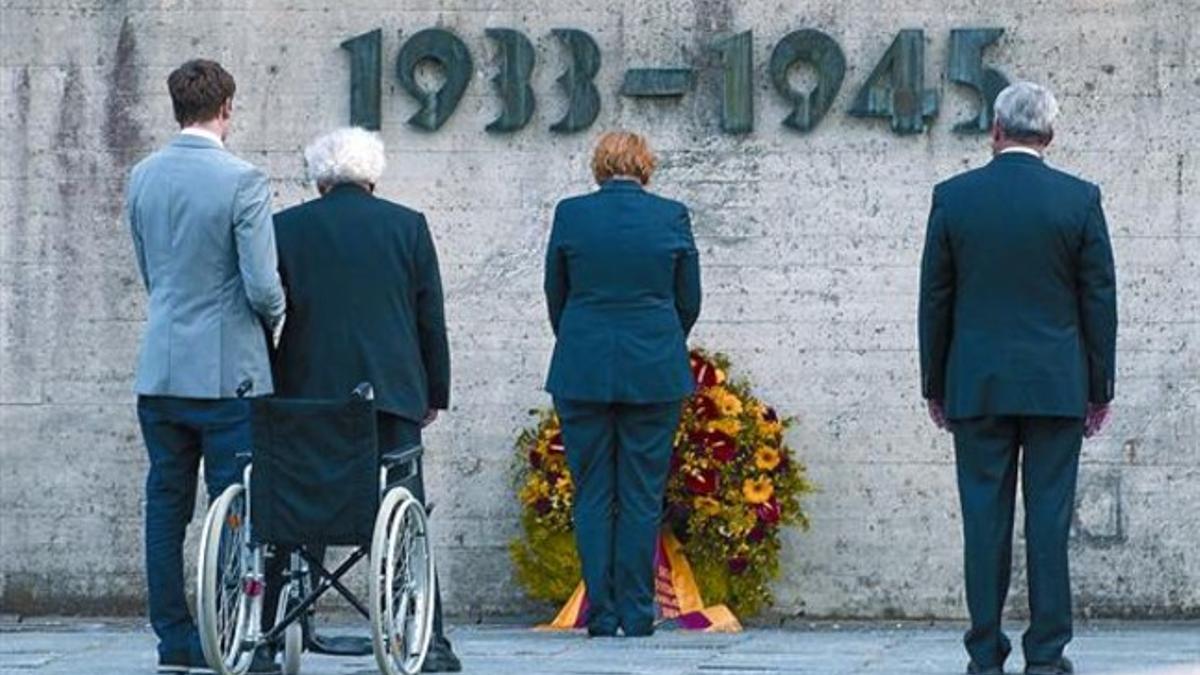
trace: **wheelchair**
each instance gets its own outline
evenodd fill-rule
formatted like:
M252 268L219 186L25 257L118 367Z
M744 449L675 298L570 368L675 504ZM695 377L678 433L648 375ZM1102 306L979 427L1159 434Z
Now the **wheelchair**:
M426 511L409 486L419 479L421 445L379 454L376 443L374 398L370 385L362 384L345 400L305 400L261 398L251 400L253 451L239 456L246 464L241 482L231 485L209 507L200 539L197 587L197 617L205 659L218 675L244 675L251 665L257 647L273 645L281 655L284 674L298 674L315 603L332 588L369 621L374 654L383 675L411 675L420 672L431 641L435 585L434 559ZM275 557L277 570L287 556L271 628L263 629L265 604L268 588L268 561ZM363 558L369 559L369 595L365 604L341 580ZM331 572L310 546L355 546L354 552Z

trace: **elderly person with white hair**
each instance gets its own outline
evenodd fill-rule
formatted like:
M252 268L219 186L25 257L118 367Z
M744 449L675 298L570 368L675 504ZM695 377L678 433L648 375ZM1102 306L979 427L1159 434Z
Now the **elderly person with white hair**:
M359 128L343 128L318 138L304 150L308 174L322 197L274 215L280 274L286 291L289 313L272 363L278 396L301 398L333 398L345 396L363 381L374 387L379 449L383 452L420 443L422 431L449 405L450 359L443 309L443 294L435 246L425 217L418 212L374 195L385 166L384 145L377 135ZM435 636L423 669L427 672L458 672L460 665L443 633L439 592L435 616ZM369 654L369 640L359 646ZM416 497L424 501L422 485Z
M1024 503L1030 624L1022 639L1027 674L1056 675L1073 671L1063 652L1072 635L1068 542L1082 439L1100 432L1113 397L1117 319L1114 263L1098 186L1047 166L1042 155L1054 137L1053 123L1059 108L1051 92L1035 84L1018 81L996 97L992 142L994 158L985 166L951 178L934 188L921 271L919 322L922 391L935 424L953 432L964 537L966 596L972 624L965 637L970 673L1000 675L1011 646L1000 625L1010 580L1012 534L1018 466Z

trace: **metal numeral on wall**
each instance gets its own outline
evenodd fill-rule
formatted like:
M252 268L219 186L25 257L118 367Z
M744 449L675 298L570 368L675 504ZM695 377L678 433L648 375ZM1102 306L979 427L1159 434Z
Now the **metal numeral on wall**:
M724 132L734 134L748 133L753 130L753 56L752 31L745 31L716 43L714 47L720 54L723 71L723 79L720 116L720 126Z
M975 91L979 97L978 114L973 118L954 125L954 131L961 133L983 133L989 130L992 122L994 102L997 96L1009 83L1008 78L999 71L982 65L982 53L985 48L998 40L1005 31L1000 28L951 29L948 71L948 78Z
M524 34L512 29L490 28L485 31L487 37L495 41L499 50L500 70L493 79L503 106L500 115L485 127L487 131L495 133L515 132L525 127L531 118L535 107L535 95L530 84L536 57L532 43Z
M890 117L892 130L899 134L915 134L925 131L925 118L936 116L938 108L937 91L924 89L924 40L923 29L901 30L857 94L849 114L860 117Z
M340 46L350 53L350 124L378 131L381 127L381 86L382 64L382 29L377 29L343 41Z
M806 29L790 32L773 47L768 72L775 90L792 108L782 124L803 133L813 130L828 113L844 82L847 64L844 52L834 39L820 30ZM858 91L847 113L857 117L890 119L891 130L898 134L921 134L939 110L938 90L924 88L924 31L919 29L900 30ZM400 86L421 105L408 123L427 132L440 128L458 107L475 69L470 51L461 39L445 29L433 28L416 32L401 48L395 65ZM492 79L502 104L500 114L485 127L489 133L512 133L527 126L537 105L531 83L537 51L527 36L514 29L488 28L485 35L497 45L498 74ZM954 126L957 133L979 133L989 130L996 96L1010 82L1001 72L983 65L983 51L1003 35L1002 28L958 28L950 31L947 79L975 91L979 101L976 115ZM601 53L594 39L581 29L559 28L551 31L567 52L568 65L556 81L568 100L564 115L549 128L555 133L575 133L589 128L598 117L602 99L594 81L601 67ZM744 31L713 43L721 73L719 127L726 134L748 134L754 127L754 60L752 31ZM375 130L381 127L382 30L378 29L343 41L341 47L350 53L350 123ZM696 71L690 66L667 68L631 68L626 71L618 94L631 97L681 97L695 87ZM430 92L416 82L417 68L427 60L444 70L445 83ZM788 74L799 63L814 67L818 82L809 92L794 88Z
M559 133L569 133L581 131L590 126L599 114L600 104L600 96L593 81L600 69L601 59L600 51L594 39L584 31L573 29L553 29L552 33L566 48L570 56L570 64L567 69L557 80L567 95L568 105L567 111L561 119L550 127L551 131Z
M407 40L397 58L397 76L403 89L420 103L420 108L407 122L413 126L428 131L439 129L455 110L465 91L473 72L473 62L469 50L462 40L447 30L434 28L420 31ZM415 73L417 66L427 60L438 64L444 69L445 81L441 87L433 91L427 91L417 83Z
M802 132L811 131L829 110L842 84L846 68L846 60L843 52L834 39L821 31L805 29L788 34L774 47L769 66L769 72L776 90L781 96L792 104L793 110L784 121L784 125ZM817 70L817 85L809 92L797 91L788 80L790 70L797 62L810 64Z

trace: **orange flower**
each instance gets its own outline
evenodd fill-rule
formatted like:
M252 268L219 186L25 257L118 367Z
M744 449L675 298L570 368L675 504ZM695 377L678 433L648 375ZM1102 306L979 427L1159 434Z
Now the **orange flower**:
M769 477L765 476L757 479L749 478L744 481L742 491L746 501L752 504L761 504L767 502L774 495L774 487L772 482Z
M760 446L755 453L755 465L760 469L766 471L772 471L780 464L781 458L780 453L775 449L768 446Z

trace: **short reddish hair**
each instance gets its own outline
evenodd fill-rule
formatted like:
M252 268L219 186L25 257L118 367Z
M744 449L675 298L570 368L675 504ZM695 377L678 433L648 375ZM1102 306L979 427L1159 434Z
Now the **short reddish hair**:
M634 176L644 185L648 183L657 163L656 159L645 138L638 134L625 131L613 131L604 133L597 142L592 161L592 170L597 183L601 183L615 176Z

